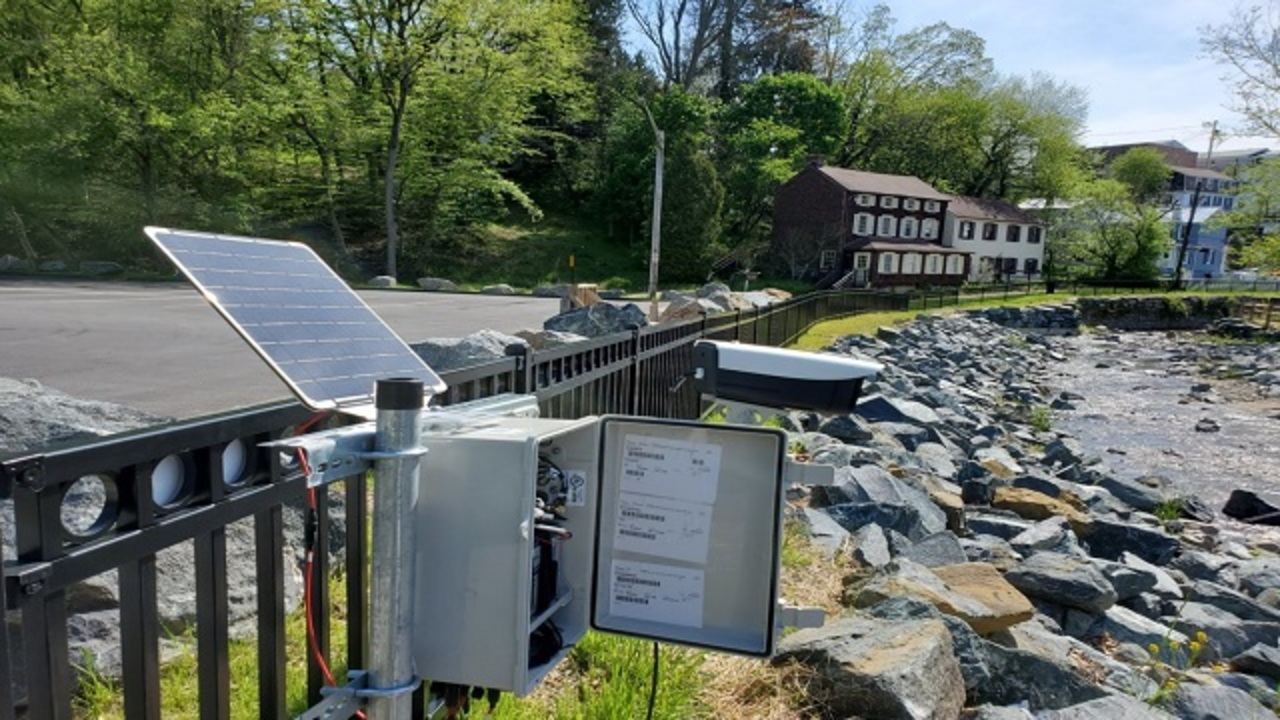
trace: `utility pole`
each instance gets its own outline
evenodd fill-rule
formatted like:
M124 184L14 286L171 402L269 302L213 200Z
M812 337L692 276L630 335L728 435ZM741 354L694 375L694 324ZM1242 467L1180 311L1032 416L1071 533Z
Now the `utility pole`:
M1186 224L1182 231L1182 235L1174 270L1175 276L1173 289L1182 290L1184 284L1183 269L1191 237L1200 196L1204 186L1204 179L1198 177L1194 190ZM1210 132L1208 152L1206 156L1206 170L1211 162L1214 145L1218 137L1218 121L1215 120L1208 124Z
M663 197L663 174L665 154L665 132L659 128L646 104L639 102L655 136L655 174L651 226L651 250L649 264L649 275L648 290L650 302L650 321L655 323L659 320L657 288L661 240L661 212Z

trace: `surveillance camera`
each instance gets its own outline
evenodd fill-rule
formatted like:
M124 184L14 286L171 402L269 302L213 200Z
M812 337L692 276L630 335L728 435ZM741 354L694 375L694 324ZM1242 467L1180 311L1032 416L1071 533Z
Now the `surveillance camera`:
M847 413L853 410L865 380L874 378L883 368L882 364L830 355L731 342L701 340L694 343L695 385L701 393L718 399L767 406L835 413Z

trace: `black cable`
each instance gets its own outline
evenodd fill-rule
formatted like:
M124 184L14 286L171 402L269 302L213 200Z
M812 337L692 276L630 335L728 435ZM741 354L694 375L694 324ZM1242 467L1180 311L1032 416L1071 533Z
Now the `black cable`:
M653 661L651 687L648 702L648 707L646 716L647 720L652 720L659 680L659 642L653 641Z

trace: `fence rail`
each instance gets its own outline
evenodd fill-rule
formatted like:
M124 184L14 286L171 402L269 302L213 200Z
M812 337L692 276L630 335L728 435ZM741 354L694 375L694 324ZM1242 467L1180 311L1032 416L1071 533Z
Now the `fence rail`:
M260 446L316 419L298 403L275 403L99 439L78 445L0 458L0 498L13 498L17 557L4 567L0 604L19 617L17 638L0 631L0 720L21 716L39 720L72 719L78 659L69 656L68 617L78 609L73 594L78 583L111 570L117 571L123 702L126 718L160 718L161 706L157 553L188 542L196 586L195 633L200 718L221 719L230 716L228 524L252 521L256 590L257 714L263 718L286 718L285 574L296 560L287 553L285 508L304 506L305 481L297 468ZM692 371L692 342L706 338L779 346L795 338L817 320L875 310L897 310L957 303L956 292L898 294L827 291L775 304L644 328L553 349L510 348L508 358L442 374L450 389L435 401L450 404L511 392L536 395L543 417L574 418L590 414L619 413L663 417L695 417L701 408L692 383L678 382ZM347 617L347 667L367 667L367 483L362 477L345 481L344 591ZM313 577L308 588L309 604L320 646L330 645L329 553L315 552ZM63 517L64 498L82 481L98 485L104 501L98 517L85 527L69 527ZM328 548L332 522L327 493L318 493L312 547ZM307 693L310 705L320 701L325 674L314 657L308 654Z

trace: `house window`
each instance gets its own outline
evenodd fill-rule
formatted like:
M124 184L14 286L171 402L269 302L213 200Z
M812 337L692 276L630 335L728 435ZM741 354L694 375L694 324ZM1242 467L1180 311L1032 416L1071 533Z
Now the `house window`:
M913 217L905 217L901 219L901 227L900 231L901 237L913 239L917 237L917 219Z
M924 209L926 213L935 214L939 212L940 206L938 202L930 200L924 203Z
M982 235L982 240L993 241L997 239L998 225L995 223L988 222L983 224Z
M902 258L902 274L919 274L920 270L920 264L921 256L917 253L905 253Z
M883 253L881 256L881 273L886 274L892 274L896 273L897 257L895 253Z
M1006 241L1012 243L1016 243L1021 241L1021 226L1017 225L1011 225L1007 227L1006 236Z
M954 275L962 273L963 259L960 255L952 255L946 258L946 273Z
M1198 250L1199 260L1197 261L1201 264L1206 264L1209 262L1209 258L1210 250L1202 248Z
M874 216L869 213L859 213L855 215L854 234L857 235L866 236L871 234L874 220Z
M1003 258L1001 264L1001 270L1004 275L1012 275L1016 273L1018 262L1017 258Z
M1024 262L1024 271L1028 276L1037 274L1039 269L1039 261L1035 258L1027 258Z
M890 196L882 196L880 199L880 207L886 209L896 209L898 206L898 198Z
M861 193L856 195L855 199L856 205L869 207L875 205L875 197L870 194Z
M938 221L933 218L927 218L921 222L921 237L925 239L934 239L937 237L938 227Z
M1042 236L1042 229L1038 226L1029 226L1028 231L1027 242L1033 244L1037 244L1041 242Z
M1233 206L1234 199L1230 197L1224 199L1224 210L1231 210Z
M868 268L869 264L869 256L865 253L858 253L855 257L855 268L864 270Z
M941 260L942 256L934 254L929 255L927 260L928 270L927 269L928 274L935 275L940 274L941 270Z
M821 253L819 267L820 270L826 270L831 269L835 265L837 254L837 250L823 250Z
M904 210L909 211L917 211L920 207L920 201L913 198L905 198L902 204Z
M961 221L959 225L959 239L970 240L974 238L975 230L975 223L972 221Z
M877 234L881 236L891 237L896 235L897 227L897 218L887 215L881 215L878 220L878 227Z

